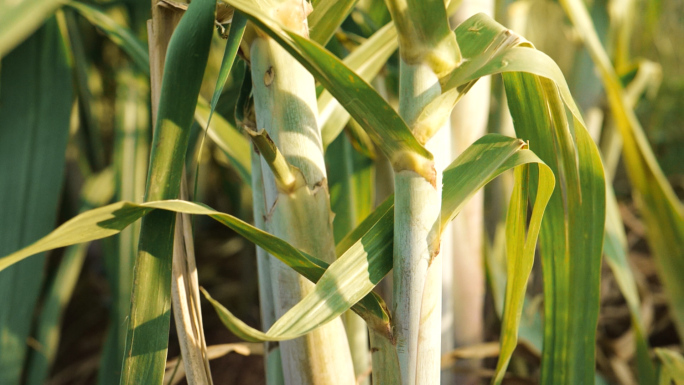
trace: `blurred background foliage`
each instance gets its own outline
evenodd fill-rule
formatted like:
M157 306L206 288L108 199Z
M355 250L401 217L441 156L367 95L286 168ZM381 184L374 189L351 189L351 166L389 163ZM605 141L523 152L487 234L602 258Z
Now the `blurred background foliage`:
M41 158L38 145L24 149L55 169L51 173L64 178L47 182L34 200L54 208L57 219L49 216L21 226L25 233L15 236L26 245L85 208L120 199L141 201L143 190L121 184L127 177L144 185L150 129L148 72L134 56L121 50L119 44L75 7L63 7L29 40L2 58L1 97L17 97L8 93L13 81L6 74L14 59L29 64L26 52L39 39L57 39L63 44L72 84L58 84L71 116L63 119L69 138L63 153ZM114 357L121 337L117 334L126 310L131 261L119 256L135 241L133 233L83 246L48 253L43 274L36 274L40 267L14 275L40 294L23 293L17 306L28 314L24 319L27 353L15 359L16 374L26 383L73 384L116 383L104 373L117 371ZM684 47L684 3L680 0L588 0L587 4L597 29L625 87L638 77L640 68L648 67L635 109L659 163L680 199L684 196ZM608 105L594 66L559 5L551 0L496 1L496 20L523 35L560 64L587 121L601 139L601 148L612 140ZM254 247L228 229L202 216L194 219L199 282L218 300L251 326L259 325L256 258ZM641 314L651 348L668 347L681 353L682 339L677 335L645 236L645 231L624 166L616 155L614 186L629 245L629 262L641 296ZM196 195L191 199L205 203L218 210L251 221L251 191L228 154L204 135L201 127L194 123L188 155L188 180L197 180ZM636 384L634 343L628 308L610 268L604 267L598 335L597 369L603 382L618 384ZM343 57L390 19L382 1L361 0L326 48ZM216 384L263 384L263 363L260 355L243 349L211 361ZM125 0L88 3L119 25L128 27L140 42L147 42L145 22L150 16L149 2ZM336 151L354 151L353 169L362 169L377 161L378 155L352 122L330 147ZM235 104L246 65L238 58L216 109L225 124L235 126ZM511 365L515 383L535 383L540 357L534 349L519 349ZM226 41L216 33L200 95L206 100L211 100ZM238 341L205 303L205 331L208 346ZM489 253L496 253L495 229L502 219L496 184L488 190L486 200ZM507 131L501 84L494 80L489 127L491 132ZM390 101L397 102L397 57L393 56L373 85L383 87ZM485 305L485 334L487 341L498 341L498 321L491 289ZM329 165L333 211L345 206L341 199L345 191L335 183L339 165L331 161ZM539 312L541 269L536 265L530 287L531 301L526 311ZM366 177L378 183L368 199L378 202L388 189L380 168ZM1 119L0 148L6 149L11 140L5 133L10 122ZM8 152L0 156L4 168L16 170L19 164ZM168 357L176 357L180 352L172 325ZM478 374L486 378L497 361L487 358ZM3 192L21 182L1 178ZM24 245L0 245L2 256ZM43 71L55 71L56 58L41 58L50 64ZM12 204L8 194L0 194L2 207ZM352 220L341 210L335 221ZM98 188L87 188L96 177ZM42 354L49 359L42 362L34 356ZM64 271L73 271L64 283ZM7 283L8 270L0 274ZM59 159L66 159L62 173ZM13 378L11 374L3 373L0 378Z

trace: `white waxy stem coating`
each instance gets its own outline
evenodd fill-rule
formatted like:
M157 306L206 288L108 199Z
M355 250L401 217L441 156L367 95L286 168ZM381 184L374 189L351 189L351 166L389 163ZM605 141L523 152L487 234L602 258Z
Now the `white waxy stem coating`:
M314 81L312 76L293 58L275 42L268 38L257 37L251 45L251 60L254 97L258 129L265 129L291 165L297 168L306 182L289 194L279 191L268 165L262 162L262 169L267 212L265 225L271 233L287 241L296 247L320 259L333 262L335 258L331 216L323 152L316 114L317 107ZM285 382L289 384L333 384L346 385L355 383L353 368L345 331L341 319L337 319L303 337L280 343ZM271 258L271 271L276 317L280 317L313 289L313 284L279 261Z

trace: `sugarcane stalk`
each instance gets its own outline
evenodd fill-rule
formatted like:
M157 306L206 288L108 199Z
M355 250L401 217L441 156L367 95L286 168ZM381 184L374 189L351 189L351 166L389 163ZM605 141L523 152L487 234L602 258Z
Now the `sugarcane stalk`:
M313 77L293 58L273 40L258 32L250 47L251 70L257 130L265 129L295 172L296 182L284 187L282 181L277 181L267 161L262 158L262 170L266 207L265 227L272 233L304 251L328 262L335 261L335 254L331 213L321 138L317 120L317 103ZM355 382L353 368L345 331L341 321L337 319L305 336L291 341L283 341L280 345L285 382L289 384L351 384ZM312 290L313 284L279 261L270 259L276 317L280 317ZM287 1L272 9L274 17L288 17L283 23L303 35L309 34L306 19L310 5L303 1Z
M433 384L439 382L439 371L441 333L440 329L441 305L441 270L437 271L441 263L439 254L440 240L440 231L432 227L440 219L441 197L441 172L437 171L435 181L429 181L413 171L401 171L395 174L395 221L394 238L393 317L397 351L402 377L402 384ZM402 59L400 65L400 114L410 125L418 117L425 106L441 94L441 88L437 76L427 64L408 64Z

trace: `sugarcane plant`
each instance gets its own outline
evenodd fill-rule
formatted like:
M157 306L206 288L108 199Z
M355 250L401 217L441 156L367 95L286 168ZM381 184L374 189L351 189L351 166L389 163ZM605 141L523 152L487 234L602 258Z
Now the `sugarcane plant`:
M384 3L347 0L195 0L188 4L152 1L152 20L148 24L149 55L134 34L97 9L77 1L65 5L105 31L150 78L151 113L155 121L144 204L125 200L81 213L33 244L13 245L0 260L0 275L15 271L37 253L115 235L142 217L137 244L134 271L121 282L131 282L130 313L115 318L127 320L126 340L114 338L112 363L121 367L119 384L161 384L164 379L172 302L188 383L212 384L198 301L200 290L228 329L247 342L264 342L266 380L270 384L337 384L368 383L381 384L438 384L441 378L442 296L443 253L440 246L446 227L479 189L504 172L514 169L515 182L506 217L507 270L498 362L491 383L501 383L517 344L524 299L538 241L543 269L544 318L541 384L594 384L596 326L598 321L600 273L606 215L606 185L601 158L557 64L525 39L483 14L475 14L453 30L448 21L460 4L453 0L388 0ZM188 215L208 215L256 245L262 332L247 325L198 285ZM254 224L188 199L188 153L194 120L202 127L198 142L207 135L225 154L230 164L251 188ZM495 134L483 135L444 168L435 160L449 158L442 139L455 105L483 77L501 74L517 139ZM1 86L13 83L8 69L16 71L40 42L35 37L14 48L49 16L37 35L57 40L62 16L50 16L62 3L47 0L38 14L29 2L6 13L27 19L25 24L0 23ZM386 25L367 29L369 37L355 43L351 54L329 42L355 6L379 10ZM211 102L199 96L215 29L227 41ZM396 111L377 82L371 83L398 48L399 103ZM368 190L381 159L391 164L395 192L375 208ZM235 128L215 111L227 79L246 67L236 92ZM3 347L0 351L0 383L17 384L21 376ZM372 290L392 271L392 303ZM0 100L0 124L15 124L11 101ZM327 172L338 165L341 174Z

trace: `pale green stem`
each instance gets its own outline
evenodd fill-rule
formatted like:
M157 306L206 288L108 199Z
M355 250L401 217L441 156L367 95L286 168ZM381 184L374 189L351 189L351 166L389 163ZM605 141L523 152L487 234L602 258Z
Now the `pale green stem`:
M441 172L437 172L436 186L413 171L402 171L395 174L395 217L394 246L393 317L396 346L402 377L402 384L435 384L439 382L439 366L441 331L439 326L441 314L441 274L430 274L430 286L425 286L428 268L439 252L439 230L432 231L435 222L439 220L441 203ZM442 92L437 77L429 66L424 64L410 65L402 60L400 66L400 114L410 124L417 118L424 107ZM421 307L425 308L423 316L430 311L437 312L431 315L437 318L437 328L431 317L421 318ZM434 290L432 285L438 285L439 290ZM419 349L419 336L421 344L426 344ZM427 355L419 359L418 355ZM424 365L433 362L437 364Z
M299 170L297 187L287 192L279 188L267 164L262 161L262 169L267 215L265 223L270 232L313 256L331 262L335 261L335 254L329 198L320 132L317 122L317 108L314 78L275 42L268 38L257 37L251 45L251 56L253 91L258 129L265 129L291 165ZM303 337L281 343L282 361L286 384L351 384L355 382L352 362L345 331L341 319L337 319ZM313 284L279 261L272 259L271 270L276 316L281 316L312 290Z
M266 331L272 326L275 321L275 309L272 285L272 280L270 272L270 257L268 253L260 247L256 247L258 277L261 319L262 330ZM261 160L259 154L253 150L251 155L253 209L254 223L257 228L268 231L265 227L265 219L266 211L263 179L261 167ZM284 384L279 344L265 341L264 346L264 362L266 373L266 383L270 385Z

